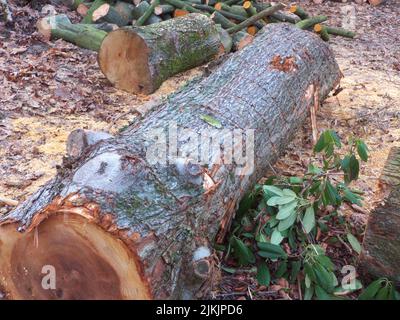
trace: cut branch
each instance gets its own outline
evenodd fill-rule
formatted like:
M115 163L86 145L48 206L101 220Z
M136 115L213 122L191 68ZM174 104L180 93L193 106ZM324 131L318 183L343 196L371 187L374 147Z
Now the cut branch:
M62 39L72 43L80 47L95 51L98 51L103 40L108 33L98 28L102 28L106 25L98 25L98 26L83 24L72 24L67 16L62 14L41 19L37 23L38 31L49 40L52 39Z
M230 28L227 30L229 33L233 33L237 32L254 24L259 20L269 16L278 11L284 8L286 6L283 4L278 4L266 9L247 19L234 27Z

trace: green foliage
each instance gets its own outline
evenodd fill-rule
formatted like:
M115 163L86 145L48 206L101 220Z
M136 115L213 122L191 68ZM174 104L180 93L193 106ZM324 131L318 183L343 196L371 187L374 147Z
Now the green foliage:
M313 150L320 158L320 163L310 163L304 176L282 177L271 177L262 185L257 185L253 191L245 196L239 206L237 217L234 221L227 256L232 253L239 265L256 265L258 284L267 286L272 281L284 277L291 283L301 282L304 299L338 299L341 288L335 275L335 266L316 239L317 231L329 235L329 229L333 222L343 229L349 243L356 253L360 253L361 247L357 239L349 232L349 228L337 210L340 205L345 202L362 206L360 192L351 189L350 183L358 178L360 169L360 161L368 161L368 148L361 139L351 139L344 144L334 130L327 130L322 133ZM388 288L386 293L379 296L394 296ZM347 146L346 151L342 151L343 145ZM363 286L359 284L358 290ZM271 269L271 265L277 266Z
M379 278L371 283L358 297L359 300L399 300L400 298L399 292L395 288L392 282L385 278Z

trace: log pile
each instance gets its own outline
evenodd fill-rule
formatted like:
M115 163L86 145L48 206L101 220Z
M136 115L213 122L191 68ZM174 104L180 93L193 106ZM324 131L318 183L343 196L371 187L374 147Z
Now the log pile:
M254 0L248 1L238 0L135 0L62 0L82 16L81 24L95 25L101 23L105 23L120 27L136 27L150 25L192 13L204 14L231 34L233 43L232 48L234 52L252 41L252 37L258 33L265 25L271 23L286 22L294 24L303 29L317 32L325 41L329 38L326 34L354 37L354 33L345 30L323 26L323 33L312 28L317 24L325 22L327 18L320 20L324 16L311 17L301 7L294 5L287 7L281 4L272 5L271 3L258 2ZM69 41L71 41L61 33L57 36ZM92 50L99 49L95 45ZM87 37L92 36L87 33Z
M48 39L61 38L82 47L99 52L98 61L102 72L115 87L136 94L150 94L159 88L163 81L176 74L208 62L217 57L226 53L239 50L252 42L254 38L266 25L283 22L290 23L301 29L317 33L323 40L328 41L331 35L339 35L344 37L353 38L355 34L350 31L325 25L328 18L322 15L311 16L300 7L292 4L288 9L283 3L274 4L243 0L226 0L222 2L214 0L151 0L150 3L144 0L130 3L119 0L96 0L92 2L80 0L65 0L83 16L81 23L73 24L63 15L46 17L37 22L38 31Z
M77 132L69 139L69 151L73 159L59 168L58 175L8 215L0 217L0 289L11 299L126 299L199 298L208 292L218 277L218 258L213 252L213 245L223 240L241 197L256 183L284 149L308 115L315 99L321 101L338 85L341 73L328 45L311 33L289 24L269 24L250 44L240 51L232 54L208 76L193 81L158 105L140 123L134 123L115 137ZM43 271L52 268L57 281L54 288L43 287Z

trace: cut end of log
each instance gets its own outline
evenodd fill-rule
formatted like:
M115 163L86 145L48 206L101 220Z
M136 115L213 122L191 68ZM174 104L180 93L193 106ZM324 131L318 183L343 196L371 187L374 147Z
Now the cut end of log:
M37 21L36 26L39 33L48 41L50 41L51 37L51 28L52 30L50 23L46 20L48 19L41 19Z
M289 10L291 13L295 13L297 10L297 6L295 5L291 5L289 9Z
M83 3L79 4L76 10L79 14L79 15L83 17L86 16L89 9L88 6Z
M219 11L220 10L222 10L222 4L223 3L219 2L215 4L214 7L215 9Z
M249 26L247 29L247 33L253 36L255 36L255 34L256 34L258 30L257 27L253 26Z
M184 16L188 14L189 14L189 12L185 10L181 9L176 9L174 12L174 18Z
M322 25L320 24L316 24L314 27L314 31L318 33L320 33L322 30Z
M38 299L42 300L57 299L149 299L150 295L137 267L134 256L122 242L114 238L111 234L77 214L60 213L52 215L37 226L32 231L21 233L17 231L17 225L11 223L0 227L0 249L2 258L0 262L0 276L3 288L8 298L15 299Z
M245 1L243 4L243 8L246 9L248 9L252 7L252 5L251 1Z
M134 93L148 94L154 91L152 86L151 77L148 61L148 56L149 50L144 40L136 33L121 29L112 32L104 39L98 55L99 64L102 71L113 85L123 90Z
M93 12L92 16L92 20L95 22L102 18L102 17L106 16L110 9L110 4L106 3L102 5L97 9Z

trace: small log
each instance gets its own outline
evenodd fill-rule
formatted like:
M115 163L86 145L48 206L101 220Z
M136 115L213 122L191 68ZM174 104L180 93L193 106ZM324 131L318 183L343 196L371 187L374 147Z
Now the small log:
M247 16L238 15L224 10L216 10L215 8L205 5L193 4L192 6L197 9L212 13L217 11L221 14L227 18L242 22L246 20ZM259 22L254 22L255 26L260 29L264 26L263 24Z
M164 15L169 13L173 13L175 11L175 7L171 5L165 4L162 5L159 5L155 7L154 11L154 15L155 14L159 16L160 15Z
M227 30L230 34L239 31L252 25L259 20L269 16L274 13L284 8L286 6L282 4L277 4L273 6L270 6L272 7L266 9L247 19L234 27L231 28Z
M299 17L293 14L289 13L289 14L282 12L276 12L271 15L268 19L270 22L288 22L294 24L295 24L301 20ZM267 3L253 2L253 5L257 10L259 12L271 7L271 3Z
M72 24L67 16L62 14L62 15L53 16L40 19L37 23L37 30L47 39L59 39L59 38L72 43L80 47L95 51L98 51L103 40L108 33L91 25L81 24Z
M396 286L400 288L400 214L400 147L393 147L390 152L379 181L382 193L384 198L381 204L370 213L363 242L363 248L360 257L358 270L365 279L375 279L381 277L387 277L395 281Z
M319 24L329 19L325 16L321 15L322 16L316 16L308 19L302 20L297 23L296 24L297 27L304 30L306 29L313 28L315 24Z
M79 15L83 17L87 15L89 8L90 10L91 3L80 3L76 9L76 11L77 11Z
M203 14L190 14L182 17L143 27L122 29L111 32L104 40L99 53L98 59L101 70L109 80L113 84L118 88L133 93L149 94L155 91L166 79L175 74L194 67L211 60L223 51L218 32L213 22Z
M248 33L243 31L239 31L232 36L232 49L233 51L237 51L242 49L253 41L254 37ZM235 26L236 24L232 22L221 14L220 12L216 11L209 17L215 22L215 23L221 25L223 29L228 29Z
M342 36L342 37L353 38L355 37L355 32L351 31L341 28L337 28L326 26L326 31L327 29L328 34Z
M102 5L92 13L92 21L97 23L100 22L106 22L110 23L115 24L120 27L127 26L132 20L129 21L126 17L127 16L122 16L114 7L107 3L106 3Z
M314 27L314 31L319 34L324 41L329 41L330 38L326 26L323 25L318 23Z
M286 22L290 23L295 24L301 20L298 16L292 14L288 14L281 12L276 12L270 16L271 20L274 20L274 22Z
M229 12L230 12L236 15L247 17L247 13L246 12L243 8L242 6L238 6L234 5L235 6L230 6L224 3L220 2L218 2L214 7L215 9L219 11L223 10Z
M270 24L252 43L238 53L234 53L205 78L195 80L164 101L141 121L130 126L115 138L100 142L69 168L62 168L58 175L10 213L0 218L0 286L8 299L198 299L206 295L218 279L218 266L213 249L214 243L221 241L228 230L239 200L265 173L287 146L308 115L313 99L310 93L315 85L321 88L319 99L323 100L338 83L341 73L330 48L311 33L287 24ZM157 163L149 154L151 147L158 145L163 149L162 135L158 141L154 131L165 133L165 137L174 136L172 124L176 124L179 151L194 152L204 145L197 139L186 139L185 131L190 127L196 135L203 133L214 144L206 151L207 165L194 160L178 158L173 148L175 139L170 137L165 145L171 152L170 161ZM244 140L248 162L239 160L242 154L228 162L221 152L227 145L227 133L236 135L235 141L240 144ZM53 266L57 276L56 290L45 290L41 285L46 274L41 273L43 266ZM288 71L279 70L274 63L277 57L290 60L294 68ZM220 122L219 130L203 119L205 114ZM188 16L171 20L187 19Z
M200 13L205 14L205 13L195 7L200 4L188 4L187 2L179 0L163 0L167 3L175 7L180 9L185 10L192 13Z
M114 6L114 8L121 16L122 17L128 21L128 24L132 23L132 21L134 18L133 12L134 12L136 8L132 3L128 3L124 1L117 1Z
M142 2L138 4L132 12L133 18L132 25L135 25L137 19L138 19L147 11L150 6L149 2L143 1ZM153 14L146 20L145 25L148 25L161 22L163 20L158 16L157 16L154 14Z
M249 17L254 16L256 13L257 15L257 9L254 7L253 6L251 1L245 1L243 4L243 8L244 8L246 12Z
M300 7L296 5L292 5L289 10L292 13L296 15L301 19L304 20L310 18L309 14L303 9Z
M100 7L108 2L109 1L103 0L94 0L93 4L91 6L88 11L86 16L83 18L82 23L86 24L90 24L93 23L93 19L92 17L94 12Z
M154 14L154 8L158 5L160 4L160 0L152 0L152 2L141 17L135 22L135 26L140 26L144 25L146 21L150 18L150 16Z

